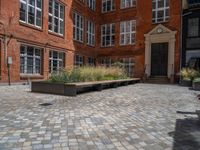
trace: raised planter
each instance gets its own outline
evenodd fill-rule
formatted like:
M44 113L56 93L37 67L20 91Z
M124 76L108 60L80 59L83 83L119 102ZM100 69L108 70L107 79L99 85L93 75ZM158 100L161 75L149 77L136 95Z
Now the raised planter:
M80 93L92 91L100 91L106 88L116 88L119 86L125 86L131 84L137 83L141 80L138 78L135 78L131 79L116 80L102 81L90 82L72 83L66 83L68 84L62 83L53 83L41 81L39 82L32 82L31 87L31 91L34 92L45 93L62 95L69 96L75 96Z
M192 87L192 81L188 80L182 80L181 83L182 86L188 87Z
M200 91L200 82L193 82L193 85L192 86L194 90L199 91Z

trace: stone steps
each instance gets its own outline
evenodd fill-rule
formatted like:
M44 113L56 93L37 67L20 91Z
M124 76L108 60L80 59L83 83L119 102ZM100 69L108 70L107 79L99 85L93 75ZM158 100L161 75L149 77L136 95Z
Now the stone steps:
M146 83L159 84L169 84L170 82L168 78L166 77L151 77L147 79Z

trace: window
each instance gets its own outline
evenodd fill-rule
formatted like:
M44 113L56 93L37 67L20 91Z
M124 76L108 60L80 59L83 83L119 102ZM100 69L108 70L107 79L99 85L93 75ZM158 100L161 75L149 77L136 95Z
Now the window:
M49 0L49 15L48 28L50 32L59 33L57 34L63 35L64 33L64 6L59 3L55 0Z
M90 66L94 66L94 58L90 57L88 57L88 65Z
M64 64L64 60L65 56L64 58L65 53L63 52L54 51L50 51L49 54L49 73L53 73L57 72L58 73L63 69L65 65Z
M122 60L124 68L128 76L131 77L133 76L134 60L131 58L123 58L123 60Z
M112 59L110 58L104 58L100 59L100 62L99 63L103 66L107 67L111 67L112 65Z
M153 17L152 18L153 23L156 23L168 21L169 17L169 0L152 0L152 9L153 7L152 14Z
M93 46L95 45L95 26L94 22L90 21L88 21L87 24L87 44Z
M84 27L83 22L84 24L83 17L77 13L73 13L73 39L78 41L83 42L83 33Z
M30 46L21 45L20 50L20 73L25 74L41 74L41 51L42 51L41 49Z
M125 45L134 44L135 42L136 26L136 21L134 20L130 21L128 21L122 22L120 24L120 43L121 45Z
M83 65L83 56L79 55L75 55L75 63L74 61L75 64L74 65L78 67L84 66Z
M20 0L20 21L37 27L41 28L42 24L42 0Z
M104 47L109 46L113 46L115 43L115 24L104 24L106 25L102 25L101 28L101 45Z
M115 9L115 5L114 1L116 0L102 0L102 12L107 12L111 11Z
M96 8L96 0L87 0L87 4L90 9L95 10Z
M199 35L199 18L192 18L188 19L188 37L198 37Z
M121 9L125 8L129 8L130 7L136 6L136 0L121 0Z

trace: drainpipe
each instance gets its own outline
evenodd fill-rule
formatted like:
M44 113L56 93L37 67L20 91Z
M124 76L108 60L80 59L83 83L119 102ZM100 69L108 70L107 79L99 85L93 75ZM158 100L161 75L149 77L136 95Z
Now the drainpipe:
M180 33L181 31L180 36L180 64L179 77L182 77L180 76L180 72L182 68L182 59L183 53L182 55L183 51L182 47L183 48L182 43L183 45L183 43L182 39L183 40L182 36L183 38L183 0L181 0L181 11L180 9L181 17L181 26ZM181 78L179 80L179 85L181 82Z

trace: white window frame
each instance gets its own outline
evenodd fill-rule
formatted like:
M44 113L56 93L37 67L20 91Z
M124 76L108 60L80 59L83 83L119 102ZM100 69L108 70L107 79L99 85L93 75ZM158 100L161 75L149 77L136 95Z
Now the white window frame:
M24 60L24 69L22 73L21 70L21 60L20 63L20 74L23 75L23 74L27 75L31 74L29 75L41 75L41 68L42 64L41 60L42 54L42 49L40 48L35 47L27 45L21 45L20 48L20 60L23 56ZM27 65L28 58L33 58L33 73L28 73L28 63ZM36 73L36 59L40 60L40 68L39 73ZM27 47L32 47L33 49L33 56L27 54ZM35 55L35 53L36 49L40 51L40 56ZM25 50L24 54L21 54L21 47L24 47L25 49Z
M101 25L101 46L103 47L107 47L114 46L115 44L115 23L110 23L112 24L107 24ZM107 42L106 37L110 37L110 40L107 45ZM103 28L104 30L105 28L105 34L104 32ZM112 32L113 30L114 32L114 33ZM108 32L109 29L109 34Z
M29 0L20 0L20 6L22 2L25 6L26 4L25 18L25 22L24 20L20 20L20 16L19 19L19 21L23 23L30 24L28 25L34 26L38 28L42 28L43 13L42 15L43 2L44 1L40 0L41 2L41 8L37 7L37 0L35 0L34 4L35 4L34 6L29 3ZM32 7L34 10L34 24L29 23L28 17L29 17L28 13L29 11L29 7ZM36 24L37 16L37 12L38 10L41 14L41 19L40 17L41 21L41 26L39 26Z
M111 11L115 10L115 0L106 0L102 0L102 13L110 12ZM110 1L111 1L110 9L109 10L108 3ZM106 7L104 11L104 3Z
M49 73L54 73L54 72L58 73L62 70L60 69L63 69L65 66L64 62L65 64L65 53L64 52L60 52L55 50L50 50L49 53L51 53L51 58L49 54L49 62L50 60L49 67ZM56 71L53 70L53 61L57 61L57 66ZM54 58L53 55L54 52L58 53L57 54L57 58ZM60 67L60 62L62 62L62 67ZM62 58L60 58L60 55L62 55Z
M94 66L95 64L95 59L92 57L88 57L88 65L90 66Z
M134 63L135 65L134 60L133 58L123 58L123 61L122 59L124 69L129 77L133 77L134 71Z
M47 17L52 17L52 22L49 22L48 20L48 25L50 26L51 23L52 29L49 29L49 27L48 27L48 31L54 33L58 34L62 36L64 35L64 30L65 24L64 20L65 14L65 9L64 5L62 5L59 1L55 0L51 0L52 2L52 13L50 13L50 9L48 10L48 14L49 16ZM55 30L54 20L55 18L58 19L58 32L55 31L54 28ZM55 16L55 5L56 1L58 4L58 16L59 17ZM63 18L61 18L61 7L63 7ZM59 22L63 22L63 27L61 27L61 23ZM63 33L61 33L61 28L63 28ZM49 0L49 4L50 2L50 0Z
M162 0L164 3L164 7L158 7L158 1L161 1L159 0L152 0L152 5L153 7L153 3L156 3L156 8L155 9L152 7L152 19L153 23L157 23L166 22L168 21L170 16L167 16L166 13L168 9L168 14L170 10L170 8L171 7L166 5L167 3L167 1L168 1L168 3L170 6L170 1L169 0L163 0ZM163 20L161 21L157 21L161 18L158 18L158 13L159 11L163 11L164 13L163 18L162 16ZM153 18L153 14L155 11L155 18Z
M120 8L123 9L133 7L137 6L136 5L136 0L121 0L121 3ZM130 4L130 5L127 4L131 3Z
M105 67L109 67L108 68L112 66L112 59L108 57L104 57L106 58L101 58L99 63L103 66Z
M74 66L77 67L82 67L84 64L84 57L82 55L76 54L74 60ZM77 59L78 56L78 61Z
M94 11L96 10L96 0L87 0L87 4L90 9Z
M80 42L83 42L84 38L83 36L84 34L84 20L83 16L82 16L78 13L77 12L73 12L73 39ZM79 32L79 36L78 34Z
M95 23L93 21L89 21L88 19L87 24L87 44L91 46L94 46L95 44Z
M131 45L135 44L136 40L136 20L132 20L130 21L126 21L120 22L120 45Z

